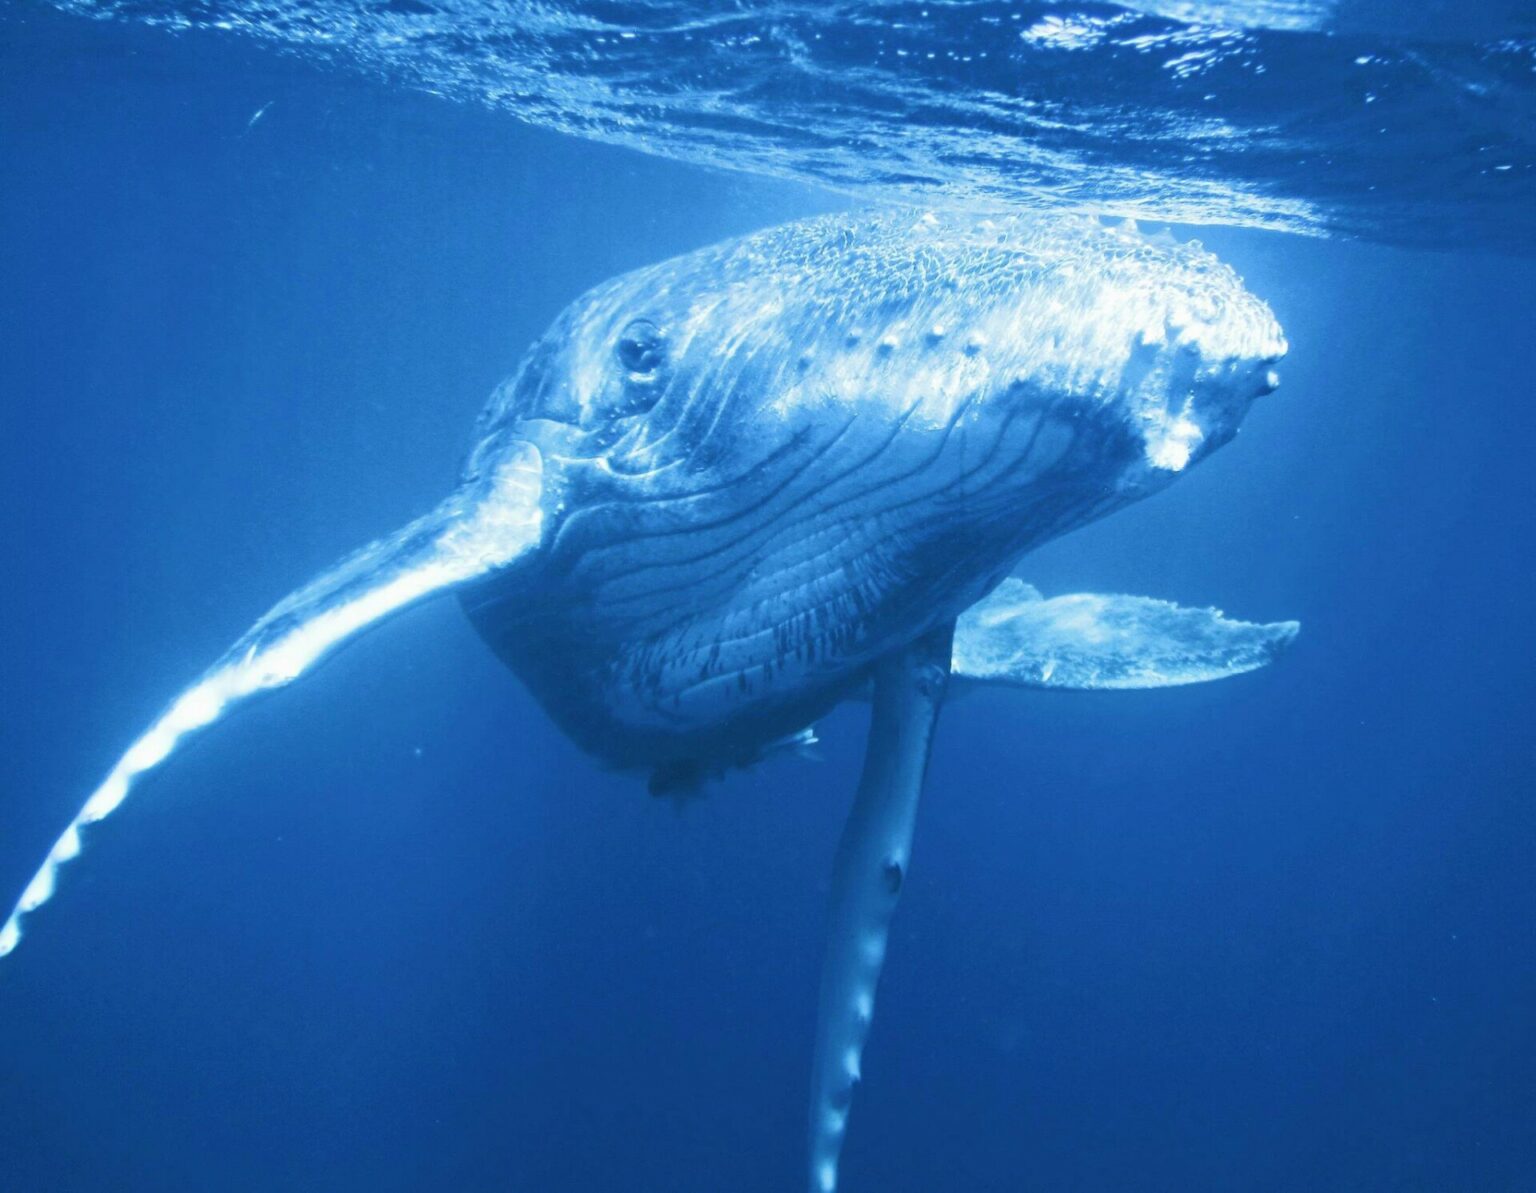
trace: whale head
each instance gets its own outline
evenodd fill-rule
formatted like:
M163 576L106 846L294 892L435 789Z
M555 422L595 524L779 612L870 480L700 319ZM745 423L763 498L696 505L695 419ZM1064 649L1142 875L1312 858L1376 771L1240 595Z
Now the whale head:
M696 456L706 441L749 428L752 436L849 410L888 419L916 413L917 430L962 408L996 414L1018 405L1060 404L1122 426L1151 474L1137 478L1132 458L1122 484L1168 479L1232 437L1253 398L1273 389L1286 342L1269 308L1246 290L1235 273L1196 243L1142 235L1130 224L1107 226L1092 218L1007 216L995 220L884 212L860 219L825 217L777 227L624 275L590 291L564 311L488 405L474 466L492 458L510 425L537 441L554 431L525 424L546 421L569 429L553 437L575 454L606 459L639 475Z
M621 765L674 766L687 757L750 759L765 741L794 730L860 678L868 662L973 603L1034 546L1162 487L1232 437L1253 399L1273 388L1284 341L1273 314L1206 250L1087 218L954 218L884 213L820 218L776 228L636 271L593 289L561 314L485 411L468 474L485 473L515 444L535 444L544 459L545 542L527 568L473 588L464 600L479 631L580 743Z

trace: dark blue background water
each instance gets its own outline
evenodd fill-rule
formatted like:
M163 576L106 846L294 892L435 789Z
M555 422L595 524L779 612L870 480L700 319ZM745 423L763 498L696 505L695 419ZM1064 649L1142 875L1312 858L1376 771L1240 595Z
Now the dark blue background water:
M1045 591L1126 590L1304 623L1301 642L1275 669L1221 684L1153 694L980 694L946 712L843 1169L847 1193L967 1190L1509 1191L1536 1187L1536 831L1532 590L1536 270L1528 260L1425 255L1260 234L1202 233L1276 309L1294 344L1281 391L1252 414L1240 439L1167 494L1049 548L1020 570ZM862 710L828 720L824 763L778 762L730 780L682 813L577 755L445 602L410 614L193 748L105 828L0 975L0 1188L8 1190L494 1190L777 1193L798 1188L826 875L862 750ZM483 112L332 76L236 44L87 24L16 4L0 12L0 887L16 890L121 745L271 602L340 554L425 509L450 488L479 403L564 302L616 271L845 200L567 141Z

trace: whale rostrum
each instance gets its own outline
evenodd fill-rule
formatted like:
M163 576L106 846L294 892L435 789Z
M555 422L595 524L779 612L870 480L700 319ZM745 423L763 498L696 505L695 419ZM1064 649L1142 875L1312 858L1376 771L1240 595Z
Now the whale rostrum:
M1010 574L1031 549L1162 488L1233 436L1253 400L1273 389L1285 343L1271 311L1202 247L1083 217L963 217L888 211L804 220L699 250L600 284L562 312L483 411L461 485L433 512L347 558L276 605L127 749L58 840L0 932L0 955L17 947L24 918L52 896L58 868L81 852L83 830L113 812L142 778L246 697L290 683L365 629L426 598L454 591L480 635L572 739L604 763L648 775L653 792L684 794L791 741L843 699L873 700L865 769L837 859L813 1070L808 1189L831 1193L896 899L905 880L930 740L946 692L983 683L1050 689L1121 689L1206 681L1262 667L1296 636L1295 622L1256 625L1137 596L1044 596Z

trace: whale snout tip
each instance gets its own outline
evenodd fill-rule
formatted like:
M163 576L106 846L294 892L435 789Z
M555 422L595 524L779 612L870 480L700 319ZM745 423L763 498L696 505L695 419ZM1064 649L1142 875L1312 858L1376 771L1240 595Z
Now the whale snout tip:
M1275 316L1264 305L1263 316L1266 324L1261 352L1257 353L1253 371L1257 380L1256 396L1261 397L1271 394L1279 388L1281 381L1279 366L1289 352L1289 344Z
M1244 386L1252 397L1262 397L1274 392L1280 385L1279 366L1289 352L1289 344L1277 319L1266 303L1246 291L1239 291L1229 301L1216 336L1217 356L1225 356L1238 375L1250 380Z

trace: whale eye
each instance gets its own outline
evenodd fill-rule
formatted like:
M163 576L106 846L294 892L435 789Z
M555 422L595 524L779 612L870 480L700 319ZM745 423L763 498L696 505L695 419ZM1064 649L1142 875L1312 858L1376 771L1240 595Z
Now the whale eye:
M665 356L665 339L659 327L648 319L641 318L630 321L620 334L615 351L621 365L630 373L642 377L652 374L661 366Z

